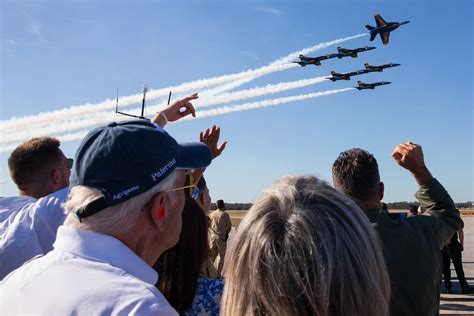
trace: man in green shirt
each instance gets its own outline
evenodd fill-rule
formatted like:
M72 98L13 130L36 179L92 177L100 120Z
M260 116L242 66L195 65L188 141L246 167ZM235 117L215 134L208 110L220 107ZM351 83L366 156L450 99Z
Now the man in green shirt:
M421 146L408 142L397 146L392 154L395 161L402 167L411 172L420 187L415 195L422 207L426 208L426 212L418 216L395 220L391 219L385 212L381 212L381 203L384 193L384 185L380 178L376 159L369 152L359 149L351 149L341 153L333 165L332 171L334 184L337 189L352 197L365 213L378 233L382 242L383 252L391 282L390 315L439 315L440 280L442 268L440 251L455 232L463 227L463 223L453 201L445 189L431 174L424 162Z

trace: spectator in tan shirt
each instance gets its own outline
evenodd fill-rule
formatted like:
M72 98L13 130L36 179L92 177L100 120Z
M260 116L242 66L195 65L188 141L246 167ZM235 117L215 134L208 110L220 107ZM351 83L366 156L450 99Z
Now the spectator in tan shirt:
M221 276L226 250L228 236L231 229L231 222L229 214L225 212L225 204L223 200L217 200L217 210L216 210L210 214L210 258L212 263L217 259L215 263L217 266L217 272L219 276Z

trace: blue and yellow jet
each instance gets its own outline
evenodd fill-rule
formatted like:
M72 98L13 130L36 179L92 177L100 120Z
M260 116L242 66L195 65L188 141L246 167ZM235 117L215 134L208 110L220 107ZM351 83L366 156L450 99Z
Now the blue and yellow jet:
M370 36L370 41L374 40L377 34L380 34L380 36L384 45L387 45L389 42L389 34L400 26L408 23L411 21L397 22L388 22L388 23L382 18L380 14L375 14L374 16L376 23L376 27L371 26L366 24L366 28L370 31L371 37Z
M383 81L371 83L364 83L361 81L357 81L358 85L357 87L353 87L359 90L370 89L375 89L376 86L387 85L387 84L391 84L391 82L387 82Z

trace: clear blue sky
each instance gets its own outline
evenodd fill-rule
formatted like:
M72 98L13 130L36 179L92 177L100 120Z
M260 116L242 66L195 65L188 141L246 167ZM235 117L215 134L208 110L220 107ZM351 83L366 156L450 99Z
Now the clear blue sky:
M213 124L221 126L223 139L229 142L227 149L205 173L213 200L221 198L231 202L251 202L266 187L283 174L316 174L331 182L331 165L340 152L353 147L365 148L377 157L386 190L385 201L414 200L415 182L407 172L396 165L389 154L398 143L410 140L423 146L428 167L445 186L457 202L474 200L473 185L473 6L472 1L310 1L64 1L3 1L1 5L0 120L113 98L118 86L122 95L138 93L144 83L155 89L195 80L239 72L263 66L282 56L319 43L366 32L365 24L375 25L373 14L378 12L388 21L412 21L392 33L389 46L382 46L379 37L372 43L367 36L340 44L345 47L376 46L376 50L361 54L359 58L323 61L322 67L296 68L262 77L235 90L325 75L332 70L349 71L363 68L365 62L376 64L394 62L403 65L383 72L354 78L350 81L327 82L278 94L232 103L237 104L258 100L355 86L358 79L368 82L383 80L393 83L373 91L353 91L266 108L246 111L169 125L166 129L180 141L193 141L200 131ZM8 152L0 155L0 195L15 195L16 190L8 175L7 164ZM73 157L78 141L61 144L66 155ZM336 47L329 47L312 55L334 53Z

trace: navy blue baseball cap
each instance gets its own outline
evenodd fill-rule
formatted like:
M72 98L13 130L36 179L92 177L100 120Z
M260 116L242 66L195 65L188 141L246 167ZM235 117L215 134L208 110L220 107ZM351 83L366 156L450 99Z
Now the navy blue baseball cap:
M211 153L207 145L200 142L180 144L160 127L148 121L138 120L117 123L113 123L94 129L85 136L76 153L71 176L70 187L81 185L97 189L102 193L103 197L90 203L82 209L76 211L76 216L80 219L94 214L106 208L123 202L149 190L168 176L175 168L188 169L206 168L212 161Z

